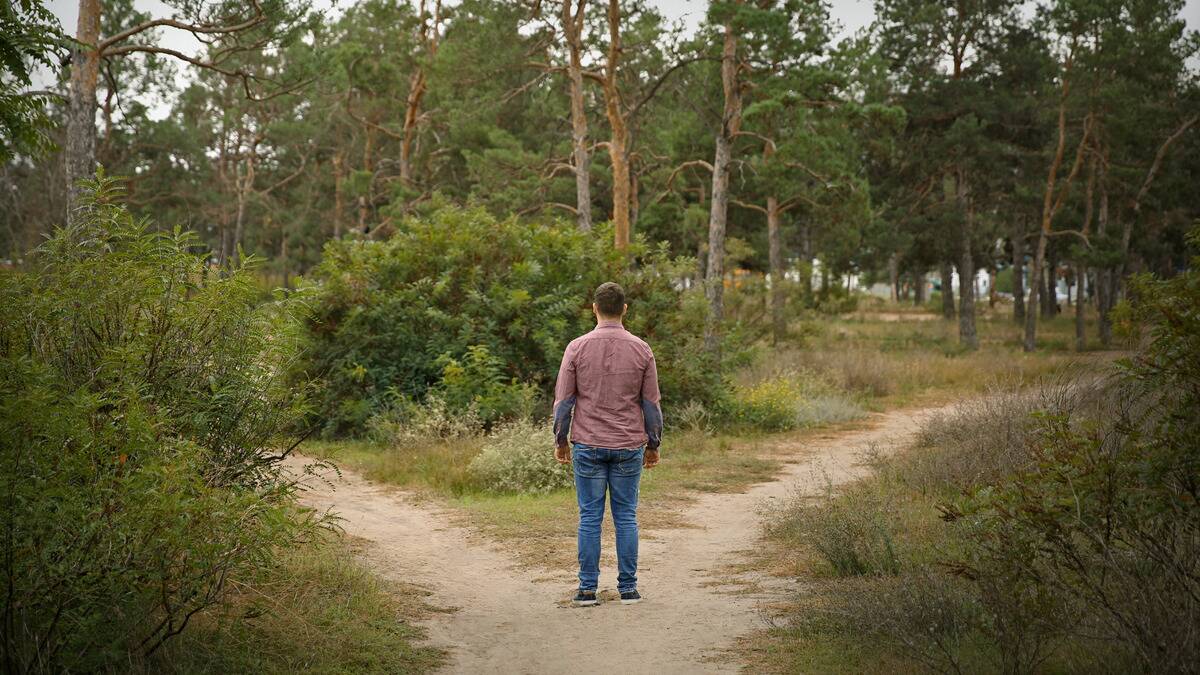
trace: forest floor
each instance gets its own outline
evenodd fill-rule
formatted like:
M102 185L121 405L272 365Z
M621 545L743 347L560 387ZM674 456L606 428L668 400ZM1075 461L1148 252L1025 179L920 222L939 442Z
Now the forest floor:
M754 568L752 552L758 545L762 511L796 493L816 495L867 474L866 453L892 453L908 445L922 420L946 406L924 406L871 414L866 420L793 438L779 438L770 455L785 462L777 476L736 493L698 493L690 500L670 503L674 517L643 519L638 585L647 600L631 607L616 602L611 521L606 522L600 607L576 609L569 604L576 584L574 565L539 565L507 543L493 539L468 526L454 509L420 493L366 480L350 470L311 479L302 501L309 507L336 511L347 533L363 541L358 553L380 576L414 585L430 595L425 601L439 609L421 619L432 644L448 651L447 671L478 673L616 672L655 673L737 672L737 639L763 628L773 605L791 596L796 582ZM557 549L540 556L546 562L574 557L575 529L564 528L552 537L537 537L537 545ZM304 458L294 458L293 466L302 467Z

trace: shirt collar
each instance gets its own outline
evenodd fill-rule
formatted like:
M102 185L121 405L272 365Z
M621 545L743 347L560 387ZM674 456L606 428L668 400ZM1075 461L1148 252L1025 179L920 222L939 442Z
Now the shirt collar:
M611 328L615 327L619 328L623 328L623 323L621 319L600 319L597 324L597 328Z

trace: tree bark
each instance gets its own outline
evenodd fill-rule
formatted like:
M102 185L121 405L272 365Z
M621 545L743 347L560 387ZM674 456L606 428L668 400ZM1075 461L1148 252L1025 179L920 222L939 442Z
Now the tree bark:
M1069 187L1079 169L1091 129L1091 116L1085 117L1083 136L1080 141L1072 168L1061 189L1056 193L1057 176L1065 154L1066 138L1066 110L1070 84L1065 74L1057 120L1057 141L1055 154L1049 168L1043 202L1042 217L1030 281L1030 296L1025 318L1023 350L1030 353L1036 349L1036 334L1039 294L1046 250L1054 216L1062 205ZM1066 68L1070 72L1069 60Z
M419 63L410 75L408 93L406 99L400 154L399 170L401 182L405 185L411 184L412 176L412 161L413 147L420 115L421 104L428 86L425 66ZM431 28L425 0L420 1L420 17L419 40L425 47L425 58L431 60L436 56L439 40L438 31L441 19L441 0L436 0Z
M960 344L971 350L978 349L979 344L976 326L975 307L975 267L973 257L974 208L969 196L965 178L961 170L956 175L956 197L962 213L962 227L960 239L959 274L960 283L959 290L959 322Z
M335 203L334 207L333 222L334 229L333 234L334 239L340 239L342 234L343 225L344 203L344 189L343 185L344 177L344 159L340 151L334 155L332 162L333 163L334 181L334 199Z
M1096 270L1096 287L1098 318L1098 335L1102 346L1107 349L1111 346L1112 336L1112 326L1110 312L1113 306L1115 271L1110 267ZM1099 170L1099 195L1097 217L1097 234L1103 234L1107 229L1109 217L1109 205L1105 165L1102 161Z
M611 129L611 136L608 146L612 167L613 193L613 212L614 244L619 249L627 247L630 240L630 195L631 181L627 146L629 137L617 82L617 73L620 57L620 11L619 0L609 0L607 16L610 40L604 82L606 113Z
M1051 319L1056 315L1057 305L1056 288L1057 276L1057 256L1054 249L1049 249L1047 253L1047 259L1043 269L1043 273L1041 281L1044 285L1041 297L1041 315L1043 319Z
M924 273L915 269L912 273L912 277L914 292L914 306L922 306L926 302Z
M942 310L943 318L947 320L953 320L956 318L955 297L953 287L953 270L952 265L948 262L944 261L940 264L939 273L940 271L942 302Z
M68 223L72 218L73 208L80 194L79 181L90 178L95 170L96 132L95 118L97 106L96 94L100 57L98 49L101 19L101 0L80 0L76 39L80 44L73 49L70 73L70 86L67 110L67 129L64 158L66 186L66 194L68 198L67 217Z
M240 162L237 173L236 209L235 226L232 244L232 259L234 268L241 262L241 251L245 228L245 214L249 196L253 189L254 183L258 141L256 136L250 143L249 152L245 158L246 166L244 173L240 170Z
M780 225L781 220L778 199L773 196L767 198L768 246L768 252L771 287L770 307L773 331L772 336L773 344L777 344L786 338L785 299L784 290L784 271Z
M721 70L724 106L721 128L715 140L712 192L709 227L709 247L706 280L706 292L709 308L705 329L705 348L719 364L720 358L721 323L723 319L724 261L726 226L729 195L728 189L733 140L741 125L742 107L737 58L737 37L732 23L725 23Z
M1086 351L1087 343L1085 325L1085 306L1087 279L1087 273L1088 269L1083 260L1075 260L1074 272L1076 281L1075 324L1076 350L1080 352ZM1082 231L1085 242L1090 234L1092 221L1094 216L1094 199L1097 174L1097 156L1093 153L1089 161L1088 179L1085 192L1085 210Z
M576 9L572 13L572 0L563 0L561 20L569 51L568 73L571 113L573 153L573 167L576 185L577 224L580 230L588 231L592 229L590 185L590 154L587 142L588 126L585 110L581 58L582 46L582 32L585 14L586 0L577 0Z
M891 303L899 303L899 253L894 251L888 260L889 287Z
M1018 230L1012 237L1012 292L1014 301L1013 318L1015 322L1022 323L1025 318L1024 258L1025 254L1025 242L1023 228L1018 226Z

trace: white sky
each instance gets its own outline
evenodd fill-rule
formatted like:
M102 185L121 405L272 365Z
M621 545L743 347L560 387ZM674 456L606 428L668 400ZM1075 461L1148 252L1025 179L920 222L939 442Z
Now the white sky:
M843 29L839 37L849 36L866 26L874 19L874 0L830 0L831 15ZM702 21L708 5L708 0L648 0L656 5L668 20L682 19L688 28L693 29ZM78 13L78 0L42 0L44 4L59 18L65 31L73 35L75 31ZM164 45L186 53L198 53L201 44L189 34L183 31L164 29ZM135 6L139 9L146 10L156 17L171 16L172 10L160 0L135 0ZM1191 30L1200 30L1200 0L1187 0L1183 14ZM313 0L315 5L337 8L352 4L353 0ZM45 88L49 78L44 72L35 84L35 88ZM187 78L191 69L179 68L181 78Z

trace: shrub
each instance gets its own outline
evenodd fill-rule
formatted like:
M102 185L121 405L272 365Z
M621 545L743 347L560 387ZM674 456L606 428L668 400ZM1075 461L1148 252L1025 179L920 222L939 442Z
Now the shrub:
M496 492L543 494L573 486L573 475L570 465L559 464L554 458L548 440L551 436L546 429L525 420L521 420L500 428L490 435L481 452L471 463L470 470L485 490Z
M723 403L723 418L729 425L766 431L782 431L839 422L860 417L863 413L861 406L811 372L792 371L764 379L756 384L735 386L733 396Z
M387 404L367 421L367 434L372 440L398 448L407 448L434 442L474 437L484 432L484 424L473 403L465 409L453 409L438 395L431 395L421 404L393 390Z
M294 520L288 509L293 488L278 462L277 437L303 413L303 388L290 388L282 375L296 352L293 303L257 304L255 285L244 268L222 273L207 266L203 256L189 253L196 241L187 234L152 232L113 202L120 192L104 178L91 185L70 226L59 230L35 253L29 272L0 278L0 453L0 491L6 522L5 620L0 628L6 667L20 671L100 671L137 664L187 627L190 618L221 600L226 578L269 568L279 546L297 541L313 523Z
M469 346L467 356L461 362L446 354L439 360L443 365L441 381L433 388L434 394L452 409L460 411L476 411L481 421L488 426L503 420L523 419L532 416L537 390L532 384L520 383L514 378L505 381L503 375L504 364L489 352L484 345Z
M721 392L721 372L704 356L702 334L706 309L701 290L679 291L674 282L694 270L694 261L669 258L666 248L636 242L625 251L615 251L604 231L585 233L570 225L534 223L513 218L498 220L481 209L447 207L401 221L387 241L330 241L315 274L314 313L307 326L311 343L308 370L318 374L324 385L320 410L328 434L360 434L367 419L385 405L391 388L419 401L443 382L443 395L452 407L479 398L479 414L490 422L524 405L522 390L494 388L513 382L528 383L548 399L565 346L573 338L593 328L589 295L602 281L615 280L624 285L630 305L627 327L648 341L655 350L663 395L668 401L713 400ZM476 390L472 381L455 381L456 369L486 369L490 390Z
M963 661L963 648L982 624L981 608L968 583L947 575L918 570L899 576L874 578L836 587L829 607L813 614L830 618L838 629L869 640L881 642L920 664L929 671L943 673L973 672Z
M972 545L958 560L959 570L977 581L982 593L996 587L996 596L1030 595L1036 599L1026 616L1079 616L1081 628L1074 633L1119 646L1150 672L1191 672L1200 661L1200 634L1196 630L1200 607L1200 420L1200 308L1199 257L1190 271L1166 282L1138 276L1130 285L1131 302L1122 309L1121 319L1127 331L1142 333L1142 346L1134 357L1121 361L1097 406L1053 406L1039 413L1026 440L1030 461L997 484L971 491L946 510L968 531ZM1200 245L1199 230L1191 235L1192 243Z
M702 402L692 400L672 413L673 427L683 431L699 432L708 435L713 431L709 412Z
M766 534L794 546L805 547L815 553L828 564L836 576L895 574L901 570L901 560L895 546L890 519L893 508L883 492L858 487L848 495L833 499L830 487L822 498L815 500L804 494L797 494L766 520Z

